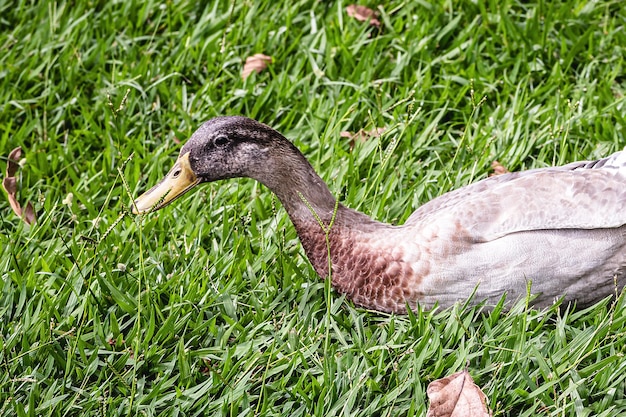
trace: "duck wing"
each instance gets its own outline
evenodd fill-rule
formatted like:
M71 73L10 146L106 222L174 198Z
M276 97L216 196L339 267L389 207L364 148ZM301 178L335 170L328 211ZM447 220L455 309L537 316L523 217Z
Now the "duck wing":
M495 176L443 195L422 206L410 216L406 223L408 227L433 224L454 224L466 230L474 241L491 241L512 233L540 230L571 229L602 229L617 228L626 224L626 150L599 160L575 162L561 167L544 168Z

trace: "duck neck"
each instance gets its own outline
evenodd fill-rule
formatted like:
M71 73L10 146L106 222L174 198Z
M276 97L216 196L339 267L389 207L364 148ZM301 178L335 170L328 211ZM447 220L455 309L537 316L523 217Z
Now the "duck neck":
M287 191L281 190L275 192L288 213L292 221L297 227L302 223L306 224L315 223L321 228L329 228L336 218L339 204L327 186L319 176L311 169L303 177L298 175L304 173L292 174L287 177L291 183L291 189Z
M317 174L305 157L290 143L285 139L278 143L269 151L274 154L267 158L248 175L266 185L280 200L294 223L315 221L317 223L329 224L336 210L337 202L326 184Z
M337 226L341 221L342 214L345 208L340 205L330 191L324 181L320 178L307 160L298 150L285 140L279 144L281 152L276 152L272 157L265 160L266 166L259 170L257 175L249 175L268 187L278 197L295 227L307 255L312 264L320 276L324 277L328 276L328 249L327 238L332 234L336 236L339 232Z
M307 255L318 274L324 278L328 276L329 266L328 254L329 250L335 265L335 257L341 248L351 247L350 241L354 238L356 232L371 230L380 224L371 219L366 215L347 208L338 203L323 180L319 177L311 165L295 146L286 140L279 142L268 151L274 153L253 171L249 172L249 176L261 182L276 194L289 215Z

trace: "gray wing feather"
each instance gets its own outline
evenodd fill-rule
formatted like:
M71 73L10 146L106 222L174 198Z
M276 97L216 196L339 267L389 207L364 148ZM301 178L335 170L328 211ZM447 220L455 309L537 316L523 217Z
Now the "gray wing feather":
M511 233L536 230L616 228L626 224L626 150L599 160L575 162L561 167L544 168L495 176L441 196L424 205L409 217L406 225L415 225L434 222L456 221L478 241L490 241Z

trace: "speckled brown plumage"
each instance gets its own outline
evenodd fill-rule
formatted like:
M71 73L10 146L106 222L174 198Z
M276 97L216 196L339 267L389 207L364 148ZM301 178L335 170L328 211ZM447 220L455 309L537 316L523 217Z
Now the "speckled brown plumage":
M429 308L438 303L444 307L472 296L475 303L485 301L487 306L497 303L505 293L509 302L526 296L529 283L537 306L547 306L560 296L584 306L619 291L626 283L626 152L619 152L598 161L576 162L565 166L512 173L486 179L436 198L416 210L401 227L384 224L339 204L302 154L278 132L253 120L240 117L220 117L203 124L182 148L179 160L164 180L136 201L136 212L161 208L198 183L236 177L251 177L263 183L279 197L295 226L308 258L321 278L331 277L333 287L359 305L383 311L403 313L418 306ZM155 205L161 195L171 182L177 191ZM175 183L186 177L184 184Z
M345 294L357 304L383 311L405 312L407 303L412 308L416 308L416 303L420 296L419 290L422 277L428 274L428 264L417 259L407 259L401 246L392 251L381 246L380 241L384 234L381 230L362 230L343 224L346 208L340 207L337 221L330 230L327 245L325 233L317 222L303 221L296 221L296 229L308 257L320 277L328 277L328 253L330 253L332 269L331 278L332 286L341 293ZM389 227L391 235L393 229Z

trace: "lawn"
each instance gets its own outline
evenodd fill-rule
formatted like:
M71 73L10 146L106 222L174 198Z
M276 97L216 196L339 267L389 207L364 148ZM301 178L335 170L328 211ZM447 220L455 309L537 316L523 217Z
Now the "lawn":
M420 205L441 194L490 175L495 159L512 171L601 157L623 148L626 107L626 10L620 1L515 2L511 1L367 2L378 14L379 26L348 16L344 2L262 0L229 2L21 1L0 2L0 167L3 172L9 151L21 145L25 155L18 173L18 201L32 203L39 219L29 226L12 212L5 194L0 198L0 275L0 415L15 416L424 416L428 405L425 388L436 379L466 368L485 393L495 416L613 416L626 414L626 297L607 299L584 311L560 305L537 311L520 302L509 311L498 308L488 313L462 305L401 316L368 311L353 305L316 276L279 201L264 187L247 178L205 185L166 209L143 217L129 214L130 201L167 172L186 138L205 120L218 115L246 115L279 129L301 149L341 202L385 222L400 224ZM273 57L266 70L244 79L240 76L247 57L258 53ZM378 127L385 132L349 138L344 132L375 132Z

